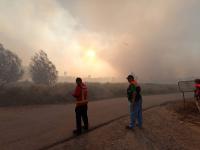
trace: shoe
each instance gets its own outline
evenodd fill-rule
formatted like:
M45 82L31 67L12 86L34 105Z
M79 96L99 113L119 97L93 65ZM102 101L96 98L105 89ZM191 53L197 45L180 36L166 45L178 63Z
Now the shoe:
M127 126L126 125L126 129L130 129L128 130L135 129L133 127Z
M81 135L81 131L75 130L73 130L73 134L77 136Z

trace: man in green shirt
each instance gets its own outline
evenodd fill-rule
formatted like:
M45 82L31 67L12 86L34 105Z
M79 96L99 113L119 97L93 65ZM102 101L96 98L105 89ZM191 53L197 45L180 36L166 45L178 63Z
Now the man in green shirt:
M127 129L132 129L134 126L134 120L135 122L134 115L134 103L136 95L136 90L137 82L135 81L133 76L132 75L128 75L127 79L129 83L129 85L127 89L127 95L129 104L130 114L130 125L126 126Z

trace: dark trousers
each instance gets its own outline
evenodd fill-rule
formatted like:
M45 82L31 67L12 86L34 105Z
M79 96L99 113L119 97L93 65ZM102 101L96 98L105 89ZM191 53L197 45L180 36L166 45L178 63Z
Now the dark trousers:
M76 127L78 132L81 132L82 127L81 122L81 118L83 121L85 130L86 129L88 129L88 123L87 108L88 110L87 105L82 105L84 106L79 106L75 108L76 116Z

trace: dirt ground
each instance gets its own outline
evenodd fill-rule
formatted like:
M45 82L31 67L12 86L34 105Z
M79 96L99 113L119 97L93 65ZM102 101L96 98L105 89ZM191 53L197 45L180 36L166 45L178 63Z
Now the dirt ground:
M147 150L182 150L200 150L200 115L197 111L193 103L187 103L186 112L183 108L183 102L173 102L175 103L170 103L147 110L143 113L144 119L144 124L143 129L136 128L133 130L128 130L124 128L129 122L129 117L123 118L105 126L91 132L82 135L69 141L51 148L51 150L93 150L91 149L100 150L104 149L109 150L130 150L134 149Z

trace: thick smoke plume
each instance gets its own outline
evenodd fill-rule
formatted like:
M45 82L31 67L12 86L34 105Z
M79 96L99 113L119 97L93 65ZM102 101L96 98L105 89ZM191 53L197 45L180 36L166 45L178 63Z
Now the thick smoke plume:
M0 0L0 7L0 40L7 48L16 50L26 63L35 50L46 49L50 57L61 72L65 70L65 66L72 73L91 74L95 72L100 76L125 76L131 72L135 73L141 81L152 82L171 82L182 79L200 76L200 71L198 68L200 52L200 29L199 31L200 22L199 18L200 12L200 1L196 0L150 0L84 0L78 0L74 1L64 0L48 0L44 1L24 0L12 1ZM93 68L87 69L82 69L79 73L79 67L82 62L78 59L82 57L82 52L77 49L77 45L94 48L97 54L98 59L105 63L107 67L104 71L102 66L98 70L92 71Z

